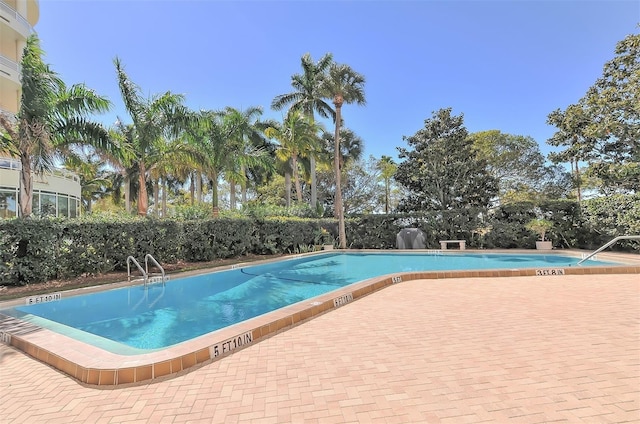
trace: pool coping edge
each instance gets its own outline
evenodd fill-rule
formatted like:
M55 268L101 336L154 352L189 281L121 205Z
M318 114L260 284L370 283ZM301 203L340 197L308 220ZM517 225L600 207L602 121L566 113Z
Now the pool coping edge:
M562 268L562 274L553 268L535 269L508 269L494 270L400 272L364 280L319 296L208 334L162 350L138 355L121 355L106 351L47 329L33 325L28 328L12 328L12 324L6 320L0 329L2 334L1 341L87 385L106 388L145 384L177 376L223 358L239 350L356 300L395 284L413 280L460 278L495 278L539 276L543 278L565 275L620 274L640 274L640 265L624 265ZM549 270L545 274L540 270Z

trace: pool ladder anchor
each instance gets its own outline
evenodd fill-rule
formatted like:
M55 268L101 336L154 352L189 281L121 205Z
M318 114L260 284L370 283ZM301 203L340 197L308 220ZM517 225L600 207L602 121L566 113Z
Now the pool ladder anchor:
M145 268L143 269L139 262L132 256L127 257L127 263L128 281L131 281L131 264L132 262L141 273L143 277L144 285L162 282L163 284L170 279L165 273L163 268L156 260L151 254L145 254ZM149 272L149 260L154 265L160 270L161 275L157 276L152 276Z

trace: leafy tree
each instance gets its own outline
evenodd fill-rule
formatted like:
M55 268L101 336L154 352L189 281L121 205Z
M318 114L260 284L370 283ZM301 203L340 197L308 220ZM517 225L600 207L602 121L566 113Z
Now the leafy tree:
M569 162L574 176L573 183L577 191L578 202L582 197L582 178L580 174L579 162L593 160L597 141L589 132L590 118L588 115L583 103L568 106L565 111L555 110L548 116L547 123L556 127L559 130L547 141L549 145L558 146L567 146L566 150L559 152L552 152L549 156L554 163Z
M287 197L285 191L287 187L284 176L279 174L274 174L267 182L256 187L256 198L248 201L248 204L267 205L276 206L286 208ZM288 201L290 202L290 195Z
M315 119L314 112L325 118L331 117L335 120L335 113L329 104L325 101L325 97L322 92L322 81L325 76L328 69L333 62L333 58L331 54L327 53L315 63L309 53L301 57L302 74L294 74L291 78L291 84L294 89L293 92L276 96L272 103L271 107L275 110L282 110L285 106L290 105L290 109L302 111L313 123ZM311 196L310 203L311 207L315 207L317 202L316 183L316 152L309 154L310 163L311 185Z
M502 133L498 130L490 130L469 134L479 157L487 162L489 171L498 181L501 194L523 186L533 187L539 179L544 167L544 157L540 152L538 144L533 138Z
M631 34L617 44L615 51L616 57L604 65L603 74L588 91L585 97L585 102L592 120L589 132L600 141L599 151L603 157L612 162L640 161L640 109L637 105L640 101L640 34Z
M537 142L529 136L512 135L503 133L498 130L490 130L469 134L479 157L487 162L489 171L498 180L500 202L532 200L530 201L538 201L544 198L557 198L566 196L569 188L565 173L560 166L546 164Z
M394 179L409 190L409 196L401 201L399 208L404 211L440 211L444 220L448 211L458 211L466 209L488 207L498 191L497 181L490 173L486 161L478 155L466 129L463 125L463 115L453 116L450 108L435 111L431 118L425 120L425 127L412 136L404 138L410 148L399 148L399 158L403 160L399 165ZM452 223L449 231L453 231Z
M603 193L628 192L636 192L640 186L640 111L638 107L640 100L640 34L631 34L617 44L615 51L615 57L604 65L603 74L576 105L571 105L564 111L556 110L549 115L548 122L559 129L547 143L556 146L566 146L565 150L554 155L553 159L557 161L571 159L588 162L587 174L600 180L600 188Z
M327 76L323 79L321 90L323 97L331 98L334 105L336 114L335 121L334 141L335 145L334 150L334 171L336 180L335 203L335 210L339 223L339 232L340 248L345 249L347 245L341 187L340 156L338 153L341 152L340 143L340 128L343 123L342 116L342 106L346 103L355 103L361 105L366 104L364 89L365 80L364 76L356 72L348 65L332 63L329 68Z
M371 156L366 160L359 158L346 160L341 168L341 175L344 210L346 215L378 212L383 208L382 197L378 196L379 188L378 184L380 172L376 169L376 160ZM318 176L318 197L324 199L324 216L335 215L335 176L332 169L320 169Z
M90 114L107 111L110 105L108 101L83 85L79 84L68 87L49 66L42 61L43 54L38 37L34 34L28 38L21 62L21 80L22 90L20 106L15 122L11 117L0 114L0 125L2 129L0 151L19 157L21 162L20 185L20 211L22 217L29 217L32 213L33 184L32 179L32 172L38 174L51 169L56 157L74 146L91 145L100 149L110 149L111 145L107 130L99 123L92 122L89 118Z
M347 161L342 170L344 185L343 191L345 215L372 213L379 209L378 182L380 174L376 166L378 162L371 156L366 160L362 159Z

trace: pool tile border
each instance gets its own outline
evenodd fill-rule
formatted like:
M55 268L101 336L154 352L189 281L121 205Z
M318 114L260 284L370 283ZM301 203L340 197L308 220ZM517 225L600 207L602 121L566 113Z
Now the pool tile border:
M349 302L354 301L392 285L412 280L425 279L471 278L475 277L494 278L536 276L536 268L515 270L434 271L397 273L362 281L306 301L301 302L163 350L139 355L118 355L43 328L32 325L25 326L23 322L12 318L5 318L0 324L3 341L36 359L87 385L110 387L135 385L168 378L188 372L208 363L222 358L238 350L307 321L345 304L335 300L349 294ZM621 274L640 274L640 260L637 265L629 265L594 267L564 268L564 275ZM561 275L544 275L539 278L555 278Z

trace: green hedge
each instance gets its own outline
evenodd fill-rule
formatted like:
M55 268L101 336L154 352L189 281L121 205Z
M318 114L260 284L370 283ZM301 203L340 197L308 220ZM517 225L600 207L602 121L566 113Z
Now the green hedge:
M73 220L45 219L16 219L0 221L0 285L18 285L126 269L127 257L132 255L141 263L148 252L162 263L209 261L252 254L284 254L309 251L316 245L337 239L337 223L331 219L316 219L254 216L182 221L178 220L128 217L90 217ZM470 248L534 248L537 235L525 228L526 223L540 214L555 224L548 234L555 247L595 249L618 235L640 235L640 195L619 195L584 201L581 206L571 201L556 201L539 204L524 203L503 205L488 213L477 210L447 211L444 215L436 212L406 215L364 215L350 217L346 223L348 246L355 249L392 249L396 247L396 235L403 228L421 228L425 235L427 248L438 248L440 239L465 239ZM630 241L613 245L614 250L640 251L640 242Z

